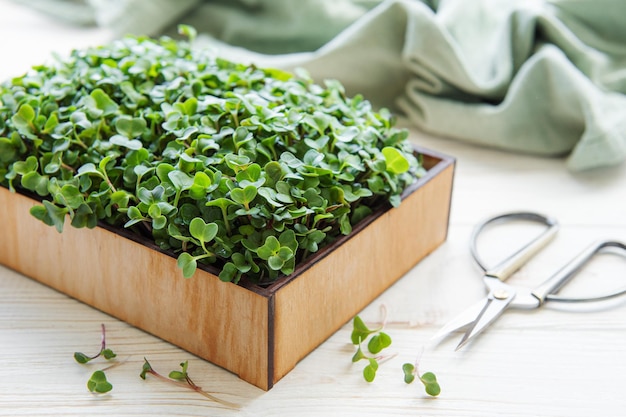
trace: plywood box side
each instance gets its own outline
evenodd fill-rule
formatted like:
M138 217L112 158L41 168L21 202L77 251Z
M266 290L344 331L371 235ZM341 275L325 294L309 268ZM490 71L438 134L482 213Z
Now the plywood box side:
M365 228L338 247L331 256L327 256L305 271L295 280L291 281L277 292L275 304L275 353L274 380L278 380L288 373L299 361L409 270L446 239L454 166L450 163L443 171L421 186L406 198L398 208L389 210Z
M184 279L173 258L99 227L94 229L76 229L66 225L62 234L31 216L28 210L37 202L0 186L0 217L8 229L4 239L0 240L0 262L21 273L37 280L70 296L181 347L237 374L243 379L263 388L268 389L269 320L267 299L244 288L220 280L205 271L200 271L191 279Z

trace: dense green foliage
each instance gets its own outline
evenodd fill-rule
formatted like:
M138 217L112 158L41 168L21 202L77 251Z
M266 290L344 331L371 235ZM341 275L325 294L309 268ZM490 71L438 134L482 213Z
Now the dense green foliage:
M75 51L67 58L56 57L54 63L34 67L30 72L0 85L0 183L13 190L19 189L38 194L42 200L30 213L61 231L68 217L74 227L95 227L100 221L130 228L153 238L162 249L174 252L185 276L192 276L199 261L217 264L221 280L237 282L243 274L258 282L270 282L282 274L291 274L297 263L339 235L346 234L375 207L387 201L398 206L401 192L423 171L406 138L407 132L393 127L393 119L387 111L374 112L369 103L360 96L348 98L339 82L329 81L322 87L305 76L224 61L205 50L191 48L189 41L129 37L101 47Z

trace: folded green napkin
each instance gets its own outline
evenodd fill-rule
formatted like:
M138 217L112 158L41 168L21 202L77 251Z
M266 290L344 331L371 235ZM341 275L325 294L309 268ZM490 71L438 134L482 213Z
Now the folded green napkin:
M164 30L169 34L178 22L192 24L203 34L198 43L216 48L220 54L232 59L286 68L304 67L315 79L336 78L343 83L350 94L362 93L377 106L386 106L403 113L417 126L424 131L473 143L512 151L551 156L567 156L569 169L582 170L621 163L626 156L626 0L448 0L434 1L300 0L178 1L156 0L65 0L89 6L120 32L155 34ZM116 11L123 14L121 21L111 18ZM168 30L163 16L170 17ZM151 20L152 13L162 17Z

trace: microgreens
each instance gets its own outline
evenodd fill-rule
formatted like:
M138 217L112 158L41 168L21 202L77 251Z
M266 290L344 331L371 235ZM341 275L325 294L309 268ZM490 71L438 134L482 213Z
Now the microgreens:
M347 97L343 86L334 80L318 86L307 76L226 61L183 40L128 37L104 46L75 51L49 65L34 66L29 72L0 85L0 185L37 196L43 201L31 209L32 215L61 232L68 218L72 226L93 228L100 222L130 229L153 240L163 250L176 257L185 278L194 275L199 263L215 264L223 281L238 282L243 276L263 284L292 273L299 262L342 234L350 233L353 226L382 204L400 205L400 195L424 170L407 138L407 131L394 128L394 119L386 109L376 112L362 96ZM193 41L194 29L183 25L179 31Z
M418 378L423 384L425 388L426 393L431 396L437 396L440 394L441 390L439 383L437 381L435 374L431 372L425 372ZM405 382L408 384L412 383L418 373L417 367L410 363L405 363L402 367L405 376L404 377Z
M100 370L96 370L91 376L87 383L87 386L90 392L101 393L106 393L112 390L113 387L111 383L108 381L104 371Z
M99 357L103 357L104 359L109 360L116 358L117 355L110 349L106 347L106 334L105 325L101 323L101 344L100 351L96 354L92 356L89 356L81 352L74 352L74 359L81 364L85 364ZM112 365L107 368L95 371L91 376L87 383L87 387L90 392L99 393L106 393L112 390L113 386L107 379L105 371L116 365Z
M391 357L386 356L372 356L365 353L362 348L362 343L369 339L367 346L367 350L370 354L377 355L384 349L391 345L391 340L390 336L382 331L383 326L377 329L372 329L368 328L359 316L355 316L353 320L353 330L351 336L352 343L357 346L357 350L352 359L353 364L361 360L365 360L369 363L363 368L363 377L367 382L371 382L375 379L379 364Z
M386 310L384 306L380 306L383 314L382 324L378 327L373 329L369 328L358 315L354 317L351 338L352 343L357 346L357 350L351 360L354 363L365 359L368 363L363 370L363 377L368 382L372 382L375 378L380 364L394 356L372 356L377 354L391 345L391 337L386 333L382 331L384 327L386 319ZM405 383L409 384L413 382L417 375L424 386L427 394L434 397L439 395L441 391L440 386L434 373L430 372L426 372L420 375L418 368L418 364L421 354L414 364L406 363L402 366ZM368 341L367 346L367 350L371 355L366 354L362 347L362 342Z
M410 363L403 363L402 368L404 375L404 380L406 384L411 384L415 380L417 376L421 383L424 385L425 391L427 394L434 397L440 395L441 389L435 374L431 372L426 372L420 375L418 367L421 355L421 353L418 358L414 364Z
M88 356L81 352L74 352L74 358L78 363L83 364L87 363L101 356L107 360L111 360L117 356L112 350L106 347L106 334L105 325L101 323L101 345L100 349L98 353L92 356Z
M151 375L161 381L192 390L211 400L230 408L239 408L239 405L223 400L212 395L203 390L193 382L188 373L188 360L180 364L181 370L174 370L169 373L168 377L166 377L154 370L152 366L145 357L140 377L145 380L147 375Z

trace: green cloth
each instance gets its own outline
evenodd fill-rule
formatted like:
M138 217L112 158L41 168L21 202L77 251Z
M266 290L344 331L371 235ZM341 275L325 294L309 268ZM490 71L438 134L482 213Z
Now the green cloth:
M176 23L189 23L206 36L199 37L199 44L216 48L217 53L230 59L290 69L303 66L315 79L336 78L344 84L350 94L361 93L378 106L385 106L403 113L420 129L434 134L501 149L547 156L567 156L569 169L581 170L617 164L626 158L626 0L443 0L439 1L311 0L168 1L162 0L82 0L118 33L172 33ZM79 4L80 0L54 0ZM165 23L163 12L173 18ZM110 18L117 12L124 19Z

